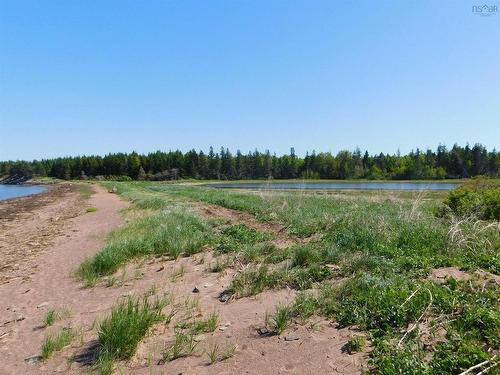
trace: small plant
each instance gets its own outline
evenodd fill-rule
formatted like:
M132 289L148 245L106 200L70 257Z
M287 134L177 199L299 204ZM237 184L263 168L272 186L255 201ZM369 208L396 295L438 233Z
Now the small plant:
M218 361L220 348L219 345L216 343L209 347L207 351L207 355L209 359L209 363L212 364L213 364Z
M219 314L216 312L212 312L207 319L190 322L181 322L176 325L176 328L189 330L193 334L205 333L214 332L217 328L219 320Z
M86 212L89 213L97 212L99 210L95 207L88 207L87 209L86 207Z
M48 311L43 321L43 326L48 327L48 326L52 326L55 322L55 321L59 319L60 316L59 313L52 309Z
M52 336L46 337L42 345L41 352L42 358L45 360L51 357L54 353L63 349L63 348L71 343L75 335L72 329L64 328L59 334Z
M186 268L184 264L182 264L178 267L180 268L174 269L174 270L171 276L171 281L174 282L184 276L186 272Z
M236 346L237 345L231 344L226 348L222 351L221 347L219 344L215 343L213 345L209 346L208 350L206 350L207 358L208 356L209 364L211 365L219 361L223 361L230 358L234 356L236 350Z
M287 306L278 306L275 313L272 317L271 320L272 328L278 333L280 333L284 331L287 327L291 318L292 314L291 308Z
M175 341L171 347L164 351L163 355L162 362L169 362L179 358L185 357L190 355L194 353L198 344L194 339L194 335L191 333L187 334L180 331L176 331L175 336Z
M113 309L110 317L106 319L100 324L98 335L101 348L101 354L110 356L113 359L128 359L135 353L137 346L140 341L147 333L154 323L163 321L165 317L162 310L166 303L164 300L158 299L151 303L147 298L134 300L132 297L126 301L121 303Z
M346 351L350 354L360 352L364 349L366 345L366 341L365 337L361 336L355 336L351 338L350 338L345 346Z

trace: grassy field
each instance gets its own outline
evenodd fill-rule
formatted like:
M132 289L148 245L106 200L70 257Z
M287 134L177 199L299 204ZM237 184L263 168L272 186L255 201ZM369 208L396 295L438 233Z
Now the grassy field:
M292 288L300 292L291 305L278 306L268 323L271 331L282 332L292 324L304 324L314 316L321 316L338 323L340 327L355 326L364 332L364 336L352 340L349 351L365 350L365 335L372 348L370 366L374 372L385 374L458 374L482 362L474 373L498 365L497 355L500 344L499 274L500 270L500 230L498 221L483 221L451 216L441 217L437 215L446 192L423 193L383 191L331 192L327 193L270 191L260 192L230 191L197 186L143 182L105 182L107 189L116 188L117 192L132 201L136 219L110 236L106 245L99 253L82 264L77 274L91 287L133 259L162 255L174 258L211 250L217 257L211 271L220 272L229 267L237 270L228 292L235 299L257 294L267 289ZM195 207L206 204L243 212L262 223L281 227L280 234L290 238L290 244L283 248L275 245L273 231L260 231L243 224L231 225L199 213ZM158 305L150 315L145 306L130 302L122 306L102 327L103 339L126 311L151 316L136 331L132 348L125 343L113 343L107 354L114 358L129 356L147 329L161 314ZM165 359L176 355L175 346ZM447 277L435 277L440 269ZM246 264L244 268L237 268L237 264ZM181 336L182 345L188 342Z

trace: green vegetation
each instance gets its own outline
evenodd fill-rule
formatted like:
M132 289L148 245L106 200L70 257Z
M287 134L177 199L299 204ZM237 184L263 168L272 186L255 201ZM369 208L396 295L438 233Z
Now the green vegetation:
M50 309L47 313L43 320L43 326L47 327L53 325L58 318L59 320L60 315L59 313L52 309Z
M460 188L450 191L445 201L445 206L454 214L460 217L468 216L472 216L479 219L490 220L500 220L500 183L498 180L480 179L474 179L463 185Z
M86 207L86 212L89 213L97 212L99 210L95 207L88 207L87 209Z
M346 349L349 354L363 351L366 345L366 341L365 337L361 336L355 336L351 338L350 338L346 345Z
M116 360L129 359L135 352L139 343L155 323L165 321L166 317L162 311L167 302L165 299L157 299L151 303L147 298L139 299L134 299L130 297L113 308L111 316L107 318L99 325L98 334L100 347L98 363L102 373L112 373L112 362Z
M219 344L215 343L208 347L206 351L210 366L211 365L217 362L223 361L232 357L236 351L236 346L233 344L228 345L224 350Z
M88 199L92 196L93 192L92 187L88 184L79 184L78 186L80 194L81 194L83 198Z
M42 345L41 351L41 355L44 360L48 359L56 352L62 350L63 348L71 343L75 335L73 331L69 328L65 328L58 333L58 334L46 337Z
M93 257L86 260L80 267L77 273L89 285L95 284L100 277L112 274L128 261L138 257L166 255L176 258L182 255L189 256L198 252L206 245L212 241L212 235L210 227L199 218L189 213L177 210L178 211L165 212L141 218L112 233L106 246Z
M480 175L499 176L499 153L495 150L488 152L484 146L476 143L472 148L467 145L463 148L455 144L449 151L441 144L435 152L429 149L424 152L418 149L406 155L375 154L371 155L358 149L353 152L342 150L335 155L328 152L308 153L303 159L297 156L293 148L288 155L277 156L268 151L263 153L256 150L251 153L243 154L238 150L235 156L227 149L222 148L218 154L211 147L208 154L193 150L183 153L179 151L163 152L159 151L141 155L135 152L109 154L103 157L95 156L69 157L28 162L24 161L0 161L0 175L37 176L48 176L63 179L86 179L91 176L118 181L143 180L174 180L182 178L230 180L235 179L258 179L271 178L280 179L299 178L316 179L320 178L341 179L361 178L370 179L429 179L464 178Z
M408 193L396 195L384 193L359 194L334 194L268 192L264 194L218 190L209 188L145 182L114 183L119 191L134 201L133 209L143 210L137 202L147 198L165 202L177 208L167 212L150 212L150 216L142 217L133 221L125 228L114 233L100 253L82 266L81 271L88 269L94 278L114 272L119 266L138 256L164 254L174 257L193 254L205 248L213 250L216 258L208 267L213 273L232 266L236 271L227 293L236 298L257 294L267 289L289 287L300 291L292 303L278 307L267 323L272 332L284 332L291 324L306 323L312 316L323 316L336 322L342 327L355 326L364 332L346 343L347 352L364 351L366 337L371 344L370 365L374 372L385 374L405 373L430 374L460 373L484 361L484 368L496 364L494 355L500 348L499 285L492 281L492 274L498 275L500 271L500 235L498 220L478 220L464 212L465 218L458 211L451 215L435 215L450 201L448 196L443 204L435 194ZM196 346L194 335L216 329L219 316L213 315L203 320L190 319L176 323L176 341L165 351L164 360L169 361L193 353ZM207 222L189 211L189 207L204 202L249 213L260 221L281 224L284 229L279 232L255 230L241 222L229 222L212 216ZM442 267L455 267L456 271L462 270L463 280L450 277L437 280L432 271ZM220 346L213 346L207 353L210 364L222 358ZM272 242L286 235L292 244L284 249L279 248ZM498 207L498 195L492 194L491 201L483 199L483 207ZM106 265L107 253L119 259ZM473 188L465 186L473 191L484 191L484 186ZM176 247L171 242L184 244Z
M206 320L183 321L178 323L175 328L182 330L186 330L190 332L190 334L197 335L195 334L214 332L217 328L219 321L219 314L213 311Z

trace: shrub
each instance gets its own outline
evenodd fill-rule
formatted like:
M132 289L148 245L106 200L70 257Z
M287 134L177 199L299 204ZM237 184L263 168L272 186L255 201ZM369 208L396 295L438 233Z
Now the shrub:
M476 215L479 219L492 220L500 220L500 184L489 180L484 180L478 179L464 185L457 189L451 190L444 202L446 206L450 208L455 215L463 216Z

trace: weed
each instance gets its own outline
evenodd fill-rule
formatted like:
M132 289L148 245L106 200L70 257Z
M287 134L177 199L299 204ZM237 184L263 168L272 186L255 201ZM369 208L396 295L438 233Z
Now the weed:
M74 337L74 331L68 328L62 330L56 335L46 337L42 345L41 354L43 359L47 359L51 357L54 353L63 349L63 348L71 343Z
M350 338L347 343L345 347L345 349L349 354L363 351L366 345L366 341L365 337L361 336L353 336L355 337Z

